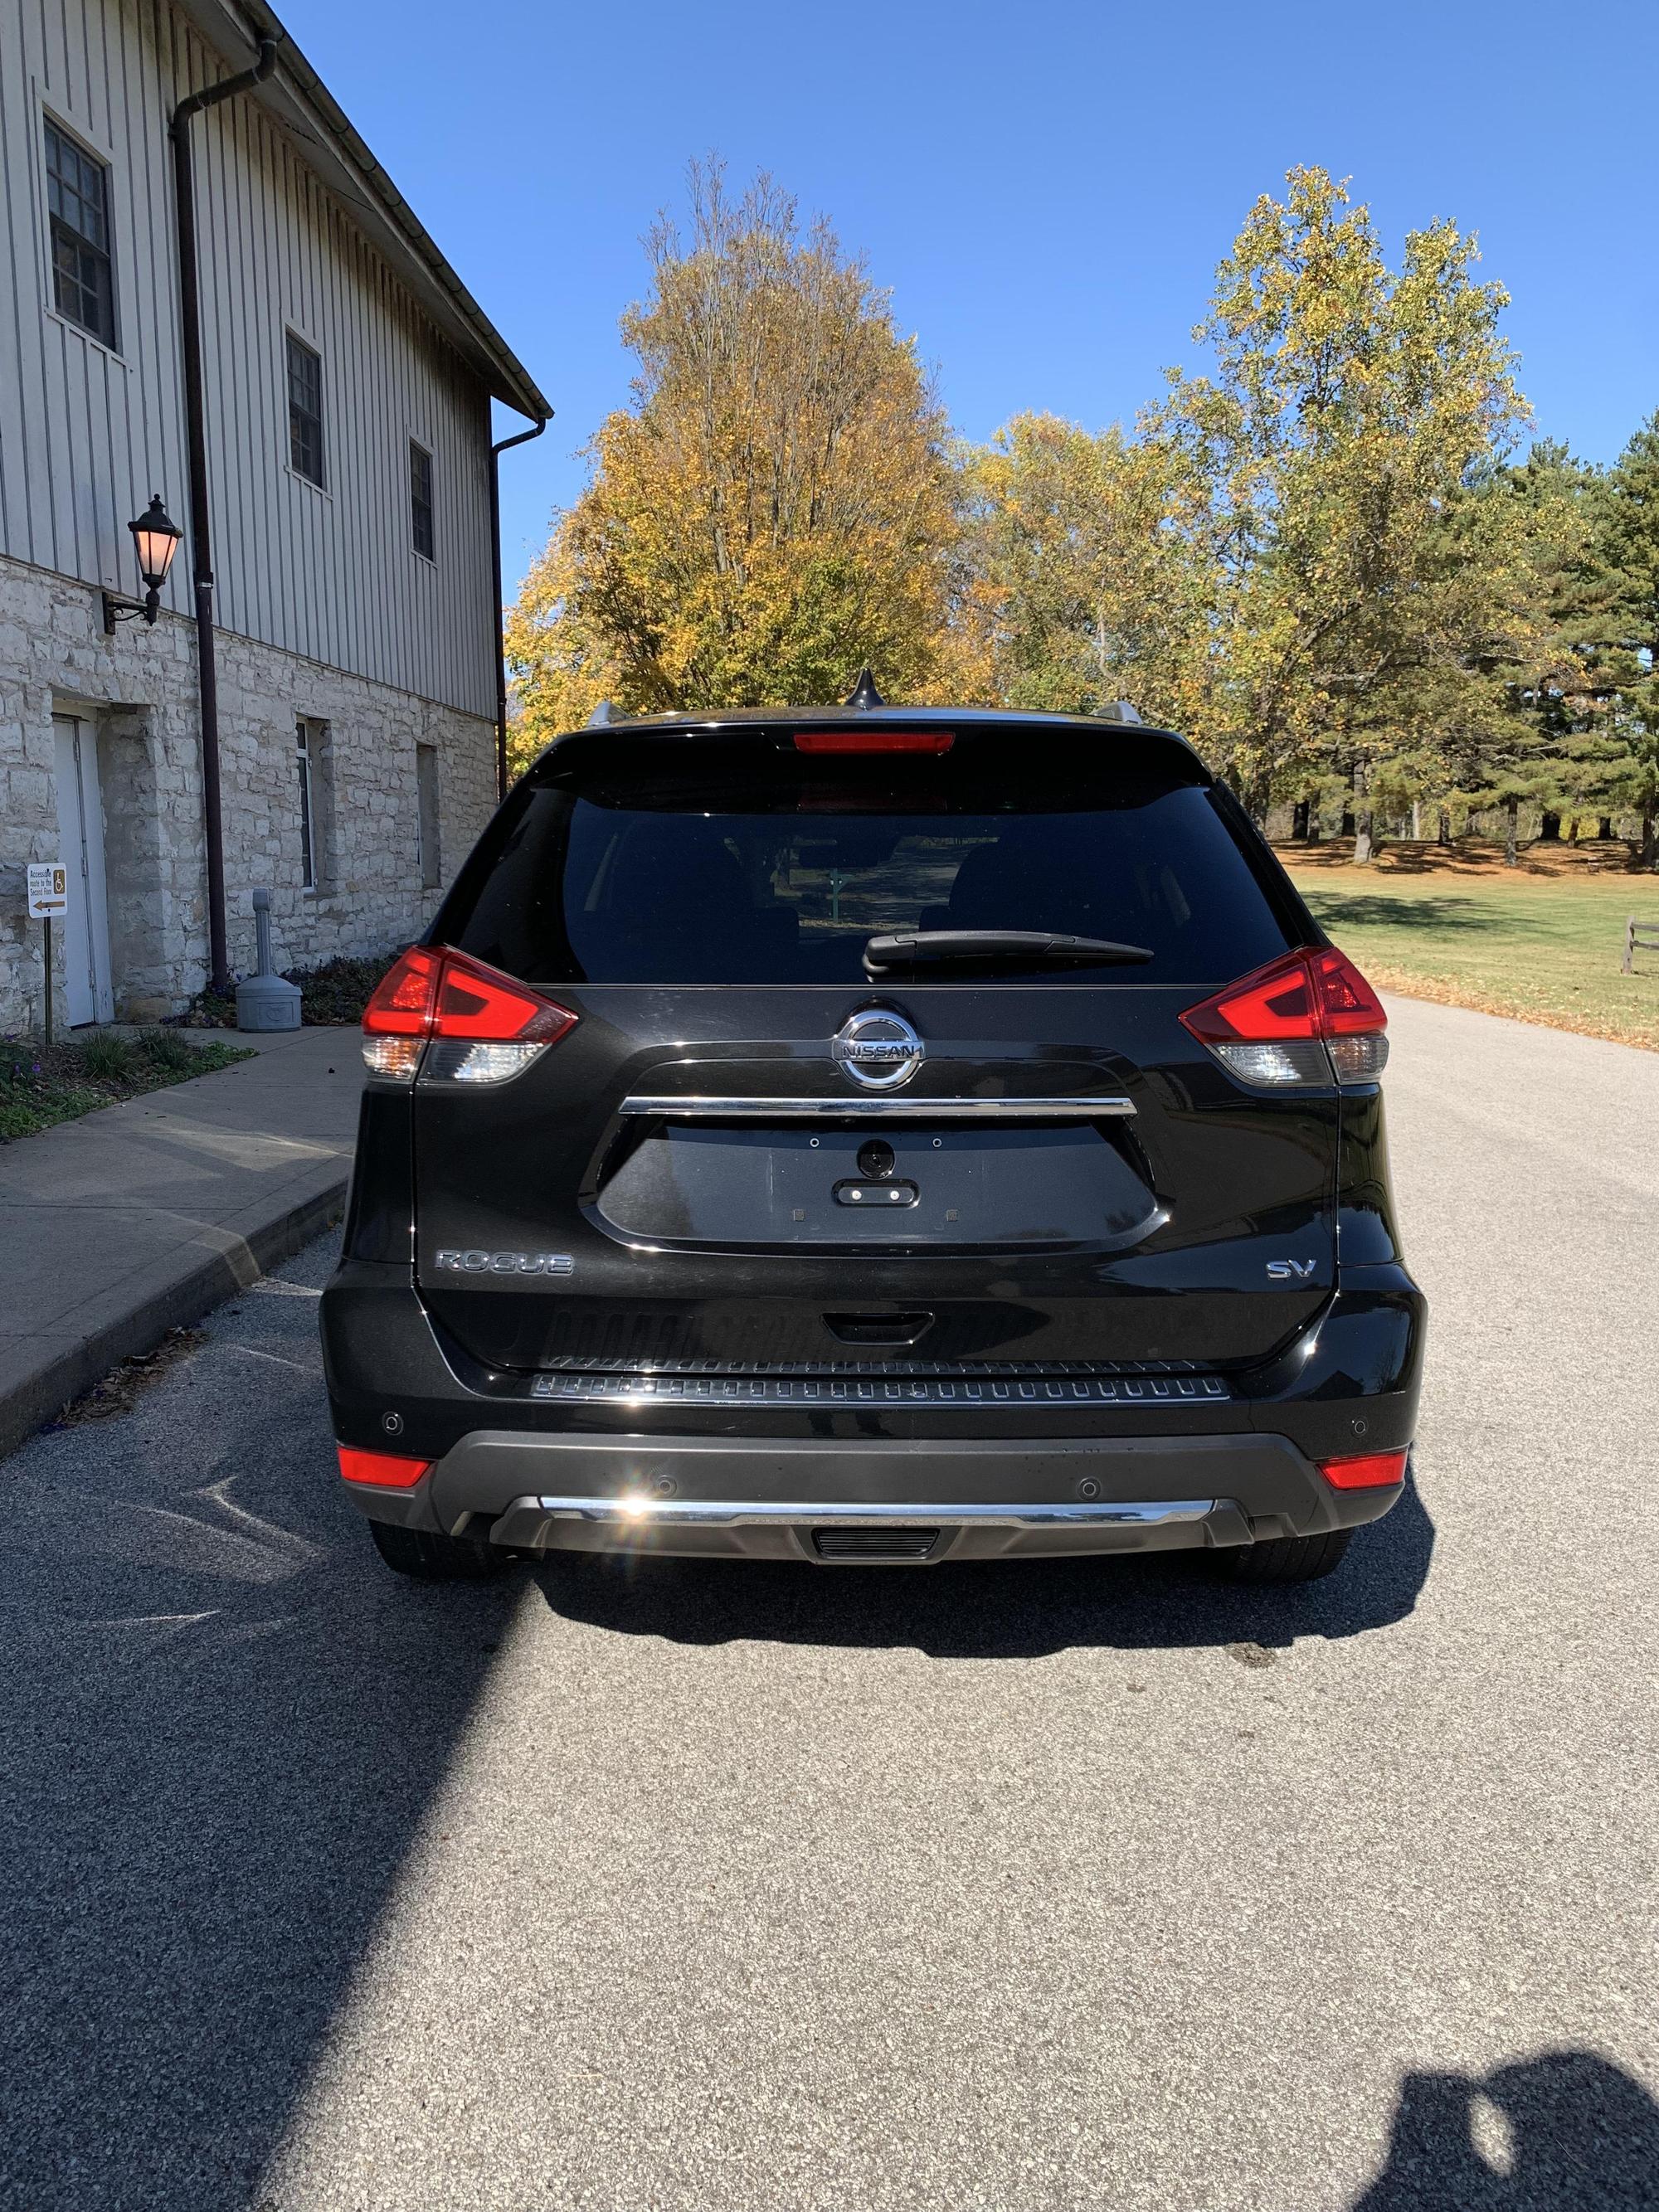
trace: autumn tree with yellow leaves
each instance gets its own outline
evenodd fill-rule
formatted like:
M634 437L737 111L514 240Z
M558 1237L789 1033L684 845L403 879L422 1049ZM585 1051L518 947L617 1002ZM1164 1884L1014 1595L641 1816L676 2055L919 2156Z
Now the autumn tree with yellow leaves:
M623 335L640 362L631 405L610 416L591 445L592 479L531 574L507 628L520 706L515 750L524 757L608 700L626 713L833 700L845 694L867 662L884 690L914 699L945 678L957 520L945 420L914 344L896 331L887 300L822 222L802 230L793 201L763 177L734 202L717 164L692 167L689 236L663 217L647 238L652 293L622 318Z
M1475 245L1447 223L1410 234L1398 273L1388 270L1368 213L1322 170L1292 171L1285 200L1259 199L1218 273L1210 314L1194 333L1213 355L1209 375L1172 374L1164 401L1143 412L1132 435L1024 416L973 460L973 542L990 612L997 691L1012 703L1089 711L1117 694L1189 732L1258 807L1274 788L1315 782L1340 763L1368 796L1374 764L1408 750L1417 739L1415 702L1523 665L1536 648L1536 578L1522 555L1522 523L1496 472L1524 411L1498 325L1505 295L1474 277Z
M1368 210L1322 168L1297 168L1249 211L1194 337L1209 354L1204 373L1169 372L1164 393L1129 426L1095 432L1037 411L1019 414L985 447L953 443L927 374L864 266L764 177L734 202L718 164L693 167L687 234L661 218L647 240L652 289L621 324L639 364L631 399L591 441L591 480L532 572L506 628L518 713L512 750L519 765L606 699L621 713L837 700L867 662L890 698L1109 713L1117 699L1188 734L1259 815L1273 798L1295 800L1298 822L1342 793L1364 856L1374 809L1507 807L1511 845L1519 804L1605 809L1621 793L1653 812L1648 696L1640 559L1607 548L1650 525L1636 460L1623 498L1577 467L1511 460L1527 414L1500 323L1507 295L1480 276L1475 239L1445 221L1409 233L1391 269Z
M1188 453L1167 437L1091 432L1048 414L1017 416L987 447L962 456L963 568L970 580L952 604L959 663L976 673L984 694L1007 706L1073 713L1103 712L1127 697L1144 717L1188 728L1202 708L1218 549L1212 543L1208 487Z

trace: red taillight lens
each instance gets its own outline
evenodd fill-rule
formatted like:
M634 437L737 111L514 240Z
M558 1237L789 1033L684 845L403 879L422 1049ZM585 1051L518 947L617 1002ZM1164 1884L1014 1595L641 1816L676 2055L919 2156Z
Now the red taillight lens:
M1328 1037L1370 1034L1386 1030L1387 1016L1371 986L1351 960L1333 946L1307 955L1321 1006L1323 1034Z
M942 755L951 750L955 733L927 731L858 730L813 731L795 732L793 741L796 750L806 754L831 755L899 754Z
M341 1477L349 1481L384 1487L409 1488L419 1481L433 1462L428 1460L339 1445L337 1450Z
M418 945L409 948L384 976L368 1002L362 1023L366 1036L424 1036L428 1032L443 956L434 949Z
M1243 978L1209 1000L1181 1014L1180 1019L1189 1032L1204 1042L1261 1042L1282 1039L1315 1039L1321 1034L1317 1006L1305 956L1296 951Z
M576 1024L577 1015L511 978L453 949L416 946L405 952L378 987L364 1013L363 1057L372 1074L410 1082L420 1066L436 1079L496 1083L517 1073Z
M462 952L445 951L430 1034L437 1037L503 1041L531 1038L541 1042L554 1042L576 1024L576 1015Z
M1402 1449L1335 1458L1319 1462L1320 1471L1328 1483L1342 1490L1395 1486L1404 1481L1408 1450Z
M1333 1069L1340 1083L1370 1081L1380 1075L1387 1059L1386 1015L1371 987L1353 963L1333 946L1285 954L1180 1016L1182 1024L1236 1074L1256 1086L1328 1084Z

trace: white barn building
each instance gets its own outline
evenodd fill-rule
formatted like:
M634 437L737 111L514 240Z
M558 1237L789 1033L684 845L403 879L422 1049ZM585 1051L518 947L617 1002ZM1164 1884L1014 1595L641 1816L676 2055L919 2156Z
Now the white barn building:
M252 965L252 888L270 888L279 965L389 948L416 933L495 801L500 652L490 399L542 423L550 407L290 40L281 39L265 80L193 116L192 149L228 952L234 969ZM59 857L70 865L71 902L54 966L59 1022L153 1018L183 1008L209 976L210 904L191 491L171 120L180 100L249 68L276 23L268 9L217 0L0 0L0 1034L39 1026L43 1009L42 930L25 918L25 864ZM106 605L143 592L130 526L156 493L185 535L150 626Z

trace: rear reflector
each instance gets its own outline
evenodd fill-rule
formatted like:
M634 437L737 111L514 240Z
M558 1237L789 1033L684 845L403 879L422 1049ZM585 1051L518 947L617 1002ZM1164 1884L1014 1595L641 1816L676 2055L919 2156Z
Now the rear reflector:
M518 1073L575 1026L577 1015L512 978L452 948L410 947L382 980L368 1005L362 1024L364 1060L372 1074L409 1082L423 1063L426 1077L477 1084L499 1082Z
M1332 1459L1319 1462L1320 1471L1329 1484L1342 1490L1395 1486L1403 1482L1408 1451L1401 1449Z
M939 756L950 751L954 743L954 733L924 731L873 730L817 731L795 732L793 741L796 750L806 754L833 755L918 754Z
M410 1488L418 1482L432 1464L431 1461L340 1445L337 1451L341 1477L349 1481L384 1487Z

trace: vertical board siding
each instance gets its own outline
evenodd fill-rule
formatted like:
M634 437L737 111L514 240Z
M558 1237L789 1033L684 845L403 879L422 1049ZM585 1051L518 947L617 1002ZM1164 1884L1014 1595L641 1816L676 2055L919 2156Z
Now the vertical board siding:
M242 97L194 122L210 501L219 622L225 629L473 714L494 715L495 620L490 604L488 483L489 399L483 381L426 316L264 109ZM138 588L127 521L159 489L181 523L188 512L168 120L176 100L228 70L167 0L0 0L0 551L127 593ZM108 351L54 313L47 254L43 126L48 112L107 163L118 351ZM314 488L289 468L285 336L292 326L323 356L325 487ZM437 566L414 553L409 510L408 442L414 436L433 453ZM191 607L189 544L177 557L163 603L183 614Z

